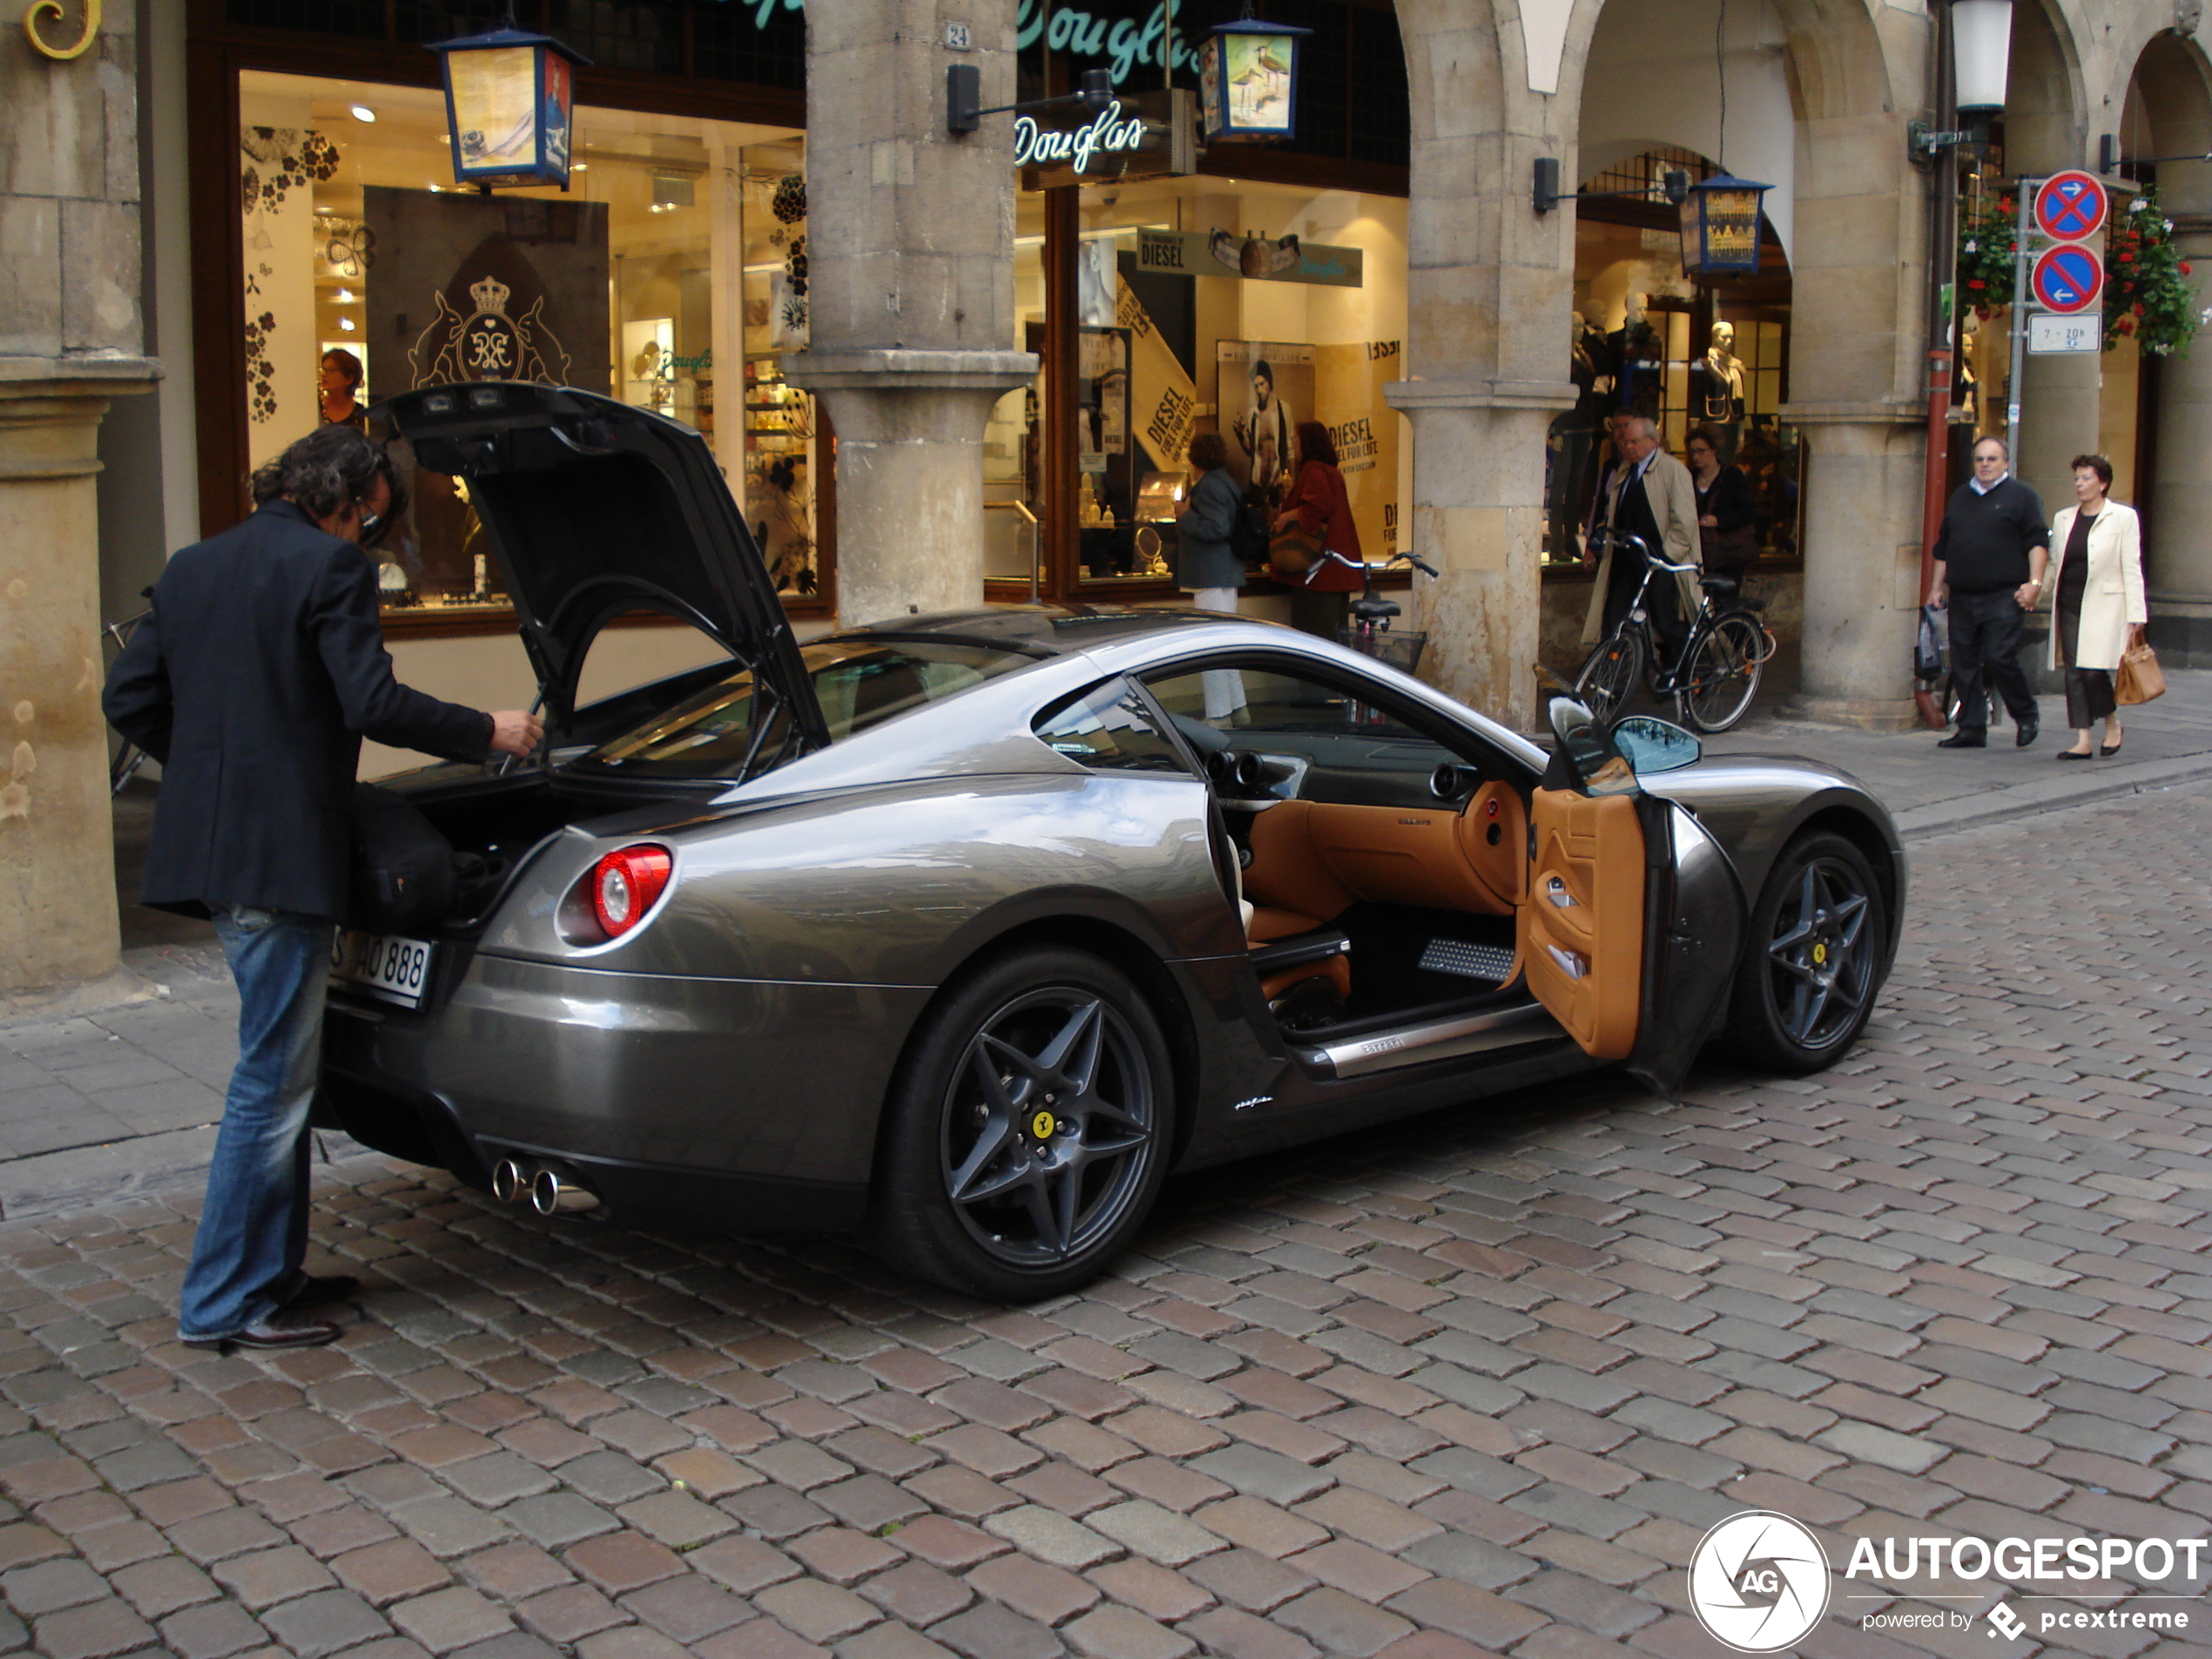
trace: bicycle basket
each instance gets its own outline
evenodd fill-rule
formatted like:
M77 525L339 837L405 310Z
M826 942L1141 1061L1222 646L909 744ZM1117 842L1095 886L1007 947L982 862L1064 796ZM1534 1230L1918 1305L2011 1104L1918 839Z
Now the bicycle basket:
M1376 658L1409 674L1414 673L1426 644L1426 635L1421 631L1382 631L1363 644L1356 629L1348 627L1338 630L1339 643Z

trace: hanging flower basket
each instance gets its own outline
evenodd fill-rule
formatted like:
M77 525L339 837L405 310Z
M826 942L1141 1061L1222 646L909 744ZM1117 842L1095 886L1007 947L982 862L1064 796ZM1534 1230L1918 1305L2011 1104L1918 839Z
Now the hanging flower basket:
M2114 215L2108 232L2104 306L2107 350L2123 336L2134 337L2141 351L2156 355L2186 356L2200 323L2197 286L2188 280L2193 269L2173 242L2173 224L2160 207L2155 188L2146 187L2126 209Z
M2185 356L2201 322L2197 286L2189 281L2193 270L2172 242L2173 226L2158 204L2155 188L2147 187L2108 220L2105 249L2104 348L2110 351L2122 337L2134 340L2141 350L2152 354ZM1961 217L1958 255L1959 300L1985 318L2013 303L2018 204L2013 196L2000 196L1986 202L1969 205Z

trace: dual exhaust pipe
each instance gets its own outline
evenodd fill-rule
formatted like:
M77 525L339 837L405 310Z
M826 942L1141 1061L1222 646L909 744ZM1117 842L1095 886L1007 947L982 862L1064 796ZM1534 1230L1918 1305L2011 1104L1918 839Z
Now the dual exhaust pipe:
M492 1193L502 1203L526 1202L541 1216L579 1215L597 1210L602 1204L601 1197L570 1172L550 1164L528 1163L505 1157L496 1164L492 1172Z

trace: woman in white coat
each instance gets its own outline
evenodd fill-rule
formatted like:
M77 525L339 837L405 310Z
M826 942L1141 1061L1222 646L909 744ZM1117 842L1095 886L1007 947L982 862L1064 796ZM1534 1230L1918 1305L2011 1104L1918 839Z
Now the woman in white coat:
M2134 509L2107 499L2114 469L2102 455L2082 455L2072 462L2076 505L2060 510L2053 523L2050 542L2054 561L2049 584L2053 597L2049 666L2064 668L2068 724L2074 729L2074 746L2058 753L2062 761L2117 754L2124 737L2114 696L2113 675L2128 643L2141 640L2147 618L2138 517ZM2092 724L2101 718L2106 724L2101 748L2092 748Z

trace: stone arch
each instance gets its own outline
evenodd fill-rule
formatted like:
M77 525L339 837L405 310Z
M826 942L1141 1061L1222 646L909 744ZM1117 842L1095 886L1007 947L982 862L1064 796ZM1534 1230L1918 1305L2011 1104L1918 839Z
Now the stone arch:
M1534 724L1544 427L1571 399L1565 335L1573 258L1572 209L1539 216L1527 206L1534 158L1551 155L1573 179L1591 50L1608 0L1396 0L1412 96L1407 350L1409 374L1390 395L1416 429L1410 541L1445 571L1419 593L1439 682L1520 725ZM1918 600L1904 559L1917 556L1919 314L1925 247L1920 177L1907 164L1903 129L1925 75L1926 24L1882 0L1774 0L1795 127L1793 261L1800 314L1821 320L1799 337L1792 417L1813 430L1816 462L1808 492L1807 684L1820 700L1853 717L1879 701L1884 717L1909 713L1909 615Z

